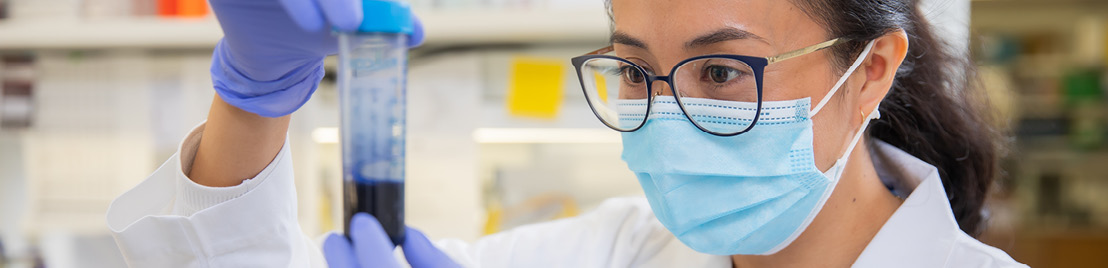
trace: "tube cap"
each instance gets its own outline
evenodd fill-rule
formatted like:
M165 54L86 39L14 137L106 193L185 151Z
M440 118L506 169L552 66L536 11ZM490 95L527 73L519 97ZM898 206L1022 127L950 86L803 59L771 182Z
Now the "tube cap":
M363 20L358 29L359 32L375 32L411 34L413 30L411 9L409 4L405 2L390 0L362 0L363 15Z

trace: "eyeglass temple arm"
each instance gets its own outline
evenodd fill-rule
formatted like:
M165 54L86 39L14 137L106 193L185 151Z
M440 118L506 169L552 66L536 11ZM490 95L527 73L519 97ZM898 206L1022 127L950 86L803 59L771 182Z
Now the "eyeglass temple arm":
M614 50L613 46L609 46L611 45L604 47L599 49L585 54L586 55L599 55L608 53L613 51Z
M768 64L770 64L782 61L807 54L817 51L840 44L848 42L848 39L840 38L836 38L818 44L773 56L767 57ZM585 54L586 55L596 55L605 54L613 51L614 50L613 46L607 46L602 48Z
M783 53L778 55L767 57L768 64L771 64L789 59L807 54L830 47L836 45L848 42L848 39L840 38L836 38L834 39L817 44L807 47Z

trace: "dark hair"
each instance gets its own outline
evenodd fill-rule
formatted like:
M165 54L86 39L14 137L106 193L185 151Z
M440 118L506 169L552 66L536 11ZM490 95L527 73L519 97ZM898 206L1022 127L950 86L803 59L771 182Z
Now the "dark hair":
M849 43L835 47L830 55L842 73L869 41L902 29L908 34L909 48L907 56L897 71L894 84L880 106L881 118L870 125L868 135L894 146L934 166L938 169L954 215L963 231L975 238L983 229L984 218L981 212L991 185L1000 172L998 164L1003 149L1001 132L993 125L993 114L983 94L973 81L974 67L967 54L955 55L934 35L931 27L918 8L918 0L792 0L794 4L825 28L831 37L841 37L853 40ZM611 2L607 0L608 12L611 17ZM886 157L877 153L877 157Z
M938 169L954 215L963 231L975 238L983 229L984 218L981 212L991 185L998 175L1002 136L993 123L993 115L983 94L973 81L974 67L967 54L953 54L945 42L937 39L930 25L919 10L918 0L793 0L795 4L827 29L831 36L848 38L856 41L835 48L832 53L835 61L844 71L848 65L864 48L866 42L902 29L908 34L909 49L906 57L897 71L892 89L880 105L881 118L869 127L869 136L890 144L934 166Z

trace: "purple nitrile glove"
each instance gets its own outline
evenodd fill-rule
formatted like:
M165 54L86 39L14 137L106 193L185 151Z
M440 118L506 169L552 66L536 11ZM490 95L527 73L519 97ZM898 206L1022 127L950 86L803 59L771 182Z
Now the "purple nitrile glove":
M216 91L224 101L243 110L268 117L280 117L291 113L306 103L324 76L323 57L337 53L337 39L332 33L331 28L341 31L355 31L363 21L362 4L361 0L209 0L213 11L219 21L225 36L215 47L211 69L212 80ZM410 48L419 45L423 39L423 31L420 21L413 16L413 32L408 40Z
M352 218L349 238L339 234L332 234L328 236L323 245L323 252L329 266L333 268L350 268L367 267L397 268L402 267L393 255L393 246L384 230L375 218L365 213L358 213ZM445 267L461 267L448 256L442 252L431 243L424 234L415 229L406 228L406 236L402 246L405 257L409 264L414 268Z

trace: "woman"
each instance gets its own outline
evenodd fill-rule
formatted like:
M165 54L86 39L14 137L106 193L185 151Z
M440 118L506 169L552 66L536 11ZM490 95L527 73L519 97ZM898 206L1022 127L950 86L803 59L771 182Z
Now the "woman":
M585 94L598 119L623 134L624 159L639 178L648 198L610 199L593 212L574 218L522 227L468 244L447 240L434 245L412 228L402 245L411 266L572 267L846 267L1023 266L1002 252L970 237L981 230L984 197L997 172L998 138L967 80L968 61L945 52L911 0L869 1L805 0L616 0L607 2L613 24L612 47L574 59ZM117 199L109 212L109 223L129 263L136 266L309 266L354 267L395 267L391 245L375 220L361 213L352 219L350 240L334 234L324 242L322 255L298 230L287 140L288 115L306 101L320 79L322 56L334 52L334 40L321 30L327 24L348 31L362 20L353 1L212 0L212 5L227 35L214 52L212 73L217 92L207 123L196 128L182 144L181 151L143 183Z

